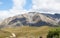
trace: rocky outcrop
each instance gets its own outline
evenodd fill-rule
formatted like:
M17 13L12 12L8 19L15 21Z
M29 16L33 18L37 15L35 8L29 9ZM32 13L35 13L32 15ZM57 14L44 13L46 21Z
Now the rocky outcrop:
M1 23L0 28L1 26L4 27L12 27L23 26L27 25L32 26L40 26L45 25L54 26L59 24L60 23L58 19L57 21L58 18L54 19L56 18L53 18L53 16L46 14L44 14L36 12L31 12L23 14L22 14L12 17L10 17L6 19ZM57 16L58 16L58 15L57 14ZM56 17L56 16L55 15L55 17Z

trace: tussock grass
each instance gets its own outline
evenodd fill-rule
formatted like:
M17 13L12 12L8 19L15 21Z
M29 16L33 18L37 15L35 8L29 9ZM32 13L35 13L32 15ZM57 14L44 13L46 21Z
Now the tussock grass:
M46 34L47 36L49 29L52 27L47 26L35 27L23 26L22 27L10 28L5 28L1 30L7 31L13 33L15 33L17 37L17 38L21 37L25 37L28 38L33 37L37 38L41 36L44 38L46 38Z
M60 29L60 27L56 27L44 26L38 27L26 26L22 26L18 27L15 27L11 28L13 27L5 28L1 29L0 34L0 38L3 38L11 36L11 33L15 33L16 34L16 38L39 38L41 36L44 38L46 38L47 34L48 34L49 30L53 30L57 28L58 29ZM2 30L3 30L3 31L2 32Z
M10 36L11 35L10 32L6 31L4 31L0 30L0 38L5 38Z

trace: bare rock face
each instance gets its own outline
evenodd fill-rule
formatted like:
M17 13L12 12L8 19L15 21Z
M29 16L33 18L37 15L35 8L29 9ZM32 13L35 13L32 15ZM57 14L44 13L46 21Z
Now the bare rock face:
M58 21L55 19L51 17L53 16L48 16L48 14L44 14L36 12L30 12L28 13L27 13L19 15L12 17L10 17L6 19L1 23L0 27L15 27L28 25L31 26L40 26L44 25L55 26L59 24L60 23L58 19Z

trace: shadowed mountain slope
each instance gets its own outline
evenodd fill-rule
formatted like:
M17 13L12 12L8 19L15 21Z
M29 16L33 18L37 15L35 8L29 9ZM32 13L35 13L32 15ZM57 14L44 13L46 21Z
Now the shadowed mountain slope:
M12 17L10 17L6 19L2 22L0 27L11 27L24 26L28 25L29 26L38 26L47 25L52 26L56 26L60 24L60 15L58 14L53 14L55 15L50 14L46 14L35 12L30 12L28 13L22 14Z

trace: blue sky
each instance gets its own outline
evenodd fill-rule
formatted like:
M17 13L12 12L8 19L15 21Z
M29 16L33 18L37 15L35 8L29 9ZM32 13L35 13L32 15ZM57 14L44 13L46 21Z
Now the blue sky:
M5 18L13 16L20 14L27 13L25 12L32 11L39 11L41 13L52 13L50 14L56 13L60 13L60 0L0 0L0 18Z
M40 12L57 12L60 13L60 1L59 0L0 0L0 11L10 10L10 9L13 9L15 2L17 4L15 5L16 7L15 8L18 9L19 7L23 8L23 10L30 11L30 8L32 10L34 9L34 10L37 10L38 9ZM19 6L19 3L20 3L20 6ZM23 1L25 1L23 2ZM20 3L21 2L21 3ZM24 2L25 2L25 3ZM21 9L20 9L21 10ZM41 10L42 9L42 10Z
M0 18L4 18L3 19L8 17L17 15L18 14L22 14L20 13L25 12L32 8L32 0L0 0ZM22 8L22 9L21 10L21 8Z
M7 10L12 8L13 6L13 1L11 0L0 0L1 4L0 5L0 11L3 10Z
M0 5L0 12L2 9L2 11L11 9L12 8L14 3L13 2L12 0L0 0L1 4ZM26 0L26 2L24 6L23 5L23 9L28 10L32 7L32 0Z
M32 0L26 0L26 4L24 5L24 9L28 10L32 8Z

